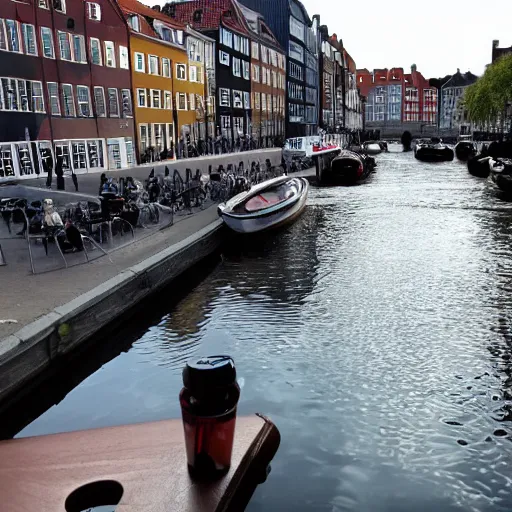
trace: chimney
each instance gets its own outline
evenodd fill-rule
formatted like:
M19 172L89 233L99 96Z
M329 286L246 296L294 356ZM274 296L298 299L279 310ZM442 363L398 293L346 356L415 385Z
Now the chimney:
M498 47L499 45L499 40L494 40L493 39L492 44L493 49Z
M417 67L416 64L412 64L411 67L411 73L415 73L417 71Z
M460 73L460 68L457 68L457 73L461 74Z
M331 37L331 38L333 41L337 41L337 34L335 33L333 33Z
M158 12L161 12L161 7L160 5L156 5L152 7L152 9Z

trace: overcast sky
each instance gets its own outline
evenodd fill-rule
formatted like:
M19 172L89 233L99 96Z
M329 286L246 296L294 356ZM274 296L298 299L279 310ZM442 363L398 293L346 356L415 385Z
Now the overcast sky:
M469 70L478 75L482 74L486 66L491 60L492 39L500 39L500 46L512 46L512 0L446 0L414 2L410 0L394 0L390 1L364 0L345 1L337 0L302 0L310 16L320 14L321 23L327 25L330 33L335 33L342 38L346 49L354 59L358 68L402 67L408 70L413 62L426 78L438 77L456 72L457 68L464 72ZM166 4L165 0L141 0L147 4Z

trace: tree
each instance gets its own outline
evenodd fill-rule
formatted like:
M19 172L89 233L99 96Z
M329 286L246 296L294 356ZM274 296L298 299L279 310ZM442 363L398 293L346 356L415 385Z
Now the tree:
M508 105L512 100L512 54L508 54L500 58L486 69L484 75L473 84L466 89L464 97L464 106L471 121L478 124L485 125L490 123L494 124L499 121L504 122Z

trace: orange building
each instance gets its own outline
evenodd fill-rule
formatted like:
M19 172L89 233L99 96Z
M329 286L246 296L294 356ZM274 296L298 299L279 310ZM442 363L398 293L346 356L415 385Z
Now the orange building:
M147 161L153 159L157 153L164 157L181 156L185 145L178 143L189 136L193 139L199 137L199 126L205 122L205 66L203 65L205 52L204 45L205 39L196 34L187 34L187 27L173 20L159 11L148 7L135 0L118 0L130 28L130 49L135 118L137 126L138 150L141 161Z

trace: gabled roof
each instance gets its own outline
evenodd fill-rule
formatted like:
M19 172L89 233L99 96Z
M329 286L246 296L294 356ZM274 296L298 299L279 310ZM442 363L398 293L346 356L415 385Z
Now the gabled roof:
M238 7L242 16L247 29L253 36L258 36L258 39L268 44L269 43L282 51L282 48L272 31L266 23L262 14L245 6L236 0L232 0Z
M165 23L176 30L185 30L185 26L170 17L135 0L117 0L118 3L125 15L131 15L135 14L139 15L141 32L146 35L159 38L158 34L154 30L149 20L155 19Z
M355 74L356 72L356 66L355 62L348 52L344 49L343 50L347 69L348 67L349 72Z
M233 0L195 0L173 4L173 8L175 13L174 19L178 22L188 24L195 30L213 30L218 29L221 24L244 35L249 36L249 33L245 26L240 9ZM200 16L195 16L195 12L200 12Z

